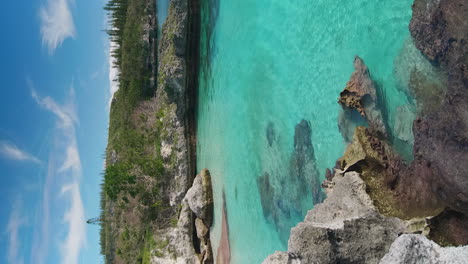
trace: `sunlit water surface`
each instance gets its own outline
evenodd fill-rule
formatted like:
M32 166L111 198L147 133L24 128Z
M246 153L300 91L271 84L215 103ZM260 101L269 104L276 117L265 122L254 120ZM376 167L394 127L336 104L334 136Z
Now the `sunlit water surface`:
M282 184L288 184L288 171L294 144L294 127L303 119L310 121L317 168L323 180L326 168L332 168L344 151L345 143L338 129L338 115L341 109L336 100L352 73L354 56L359 55L368 66L373 78L382 90L386 102L389 127L393 130L398 106L408 106L407 95L399 91L394 62L405 42L409 37L408 26L411 16L411 0L351 0L345 1L313 0L203 0L200 85L199 94L197 167L211 170L214 185L215 207L215 220L211 235L215 255L219 241L221 221L222 193L225 192L232 257L232 263L260 263L270 253L287 248L287 238L280 235L302 220L304 216L288 219L288 226L280 229L271 221L264 217L257 181L264 171L273 169L284 176ZM276 139L275 147L269 147L265 130L271 121L274 127ZM314 206L308 195L305 201L309 210ZM283 192L285 198L290 194Z

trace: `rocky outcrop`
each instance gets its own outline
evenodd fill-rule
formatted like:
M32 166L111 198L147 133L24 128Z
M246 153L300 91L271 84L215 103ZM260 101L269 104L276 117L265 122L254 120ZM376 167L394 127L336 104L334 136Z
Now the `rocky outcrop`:
M195 142L195 123L194 109L196 102L196 97L192 94L196 94L197 84L193 79L193 75L198 73L197 60L192 59L198 54L198 47L192 43L198 42L197 36L193 35L197 32L195 23L199 20L199 11L196 7L198 1L174 0L170 2L167 20L163 25L159 47L159 57L158 80L155 101L159 108L161 126L164 130L160 132L161 142L161 154L165 159L165 166L172 176L169 185L170 203L172 207L180 204L196 173L195 168L196 159L195 154L196 149ZM195 32L188 32L191 28Z
M432 87L426 75L421 79L420 72L409 71L407 83L418 85L410 88L418 97L419 117L414 122L414 161L407 165L392 151L392 147L382 139L378 122L373 124L367 113L362 98L366 96L376 102L376 97L358 84L368 84L370 79L367 68L358 67L340 96L340 102L344 107L356 109L369 123L370 129L357 127L352 142L337 167L338 172L333 178L329 172L323 185L327 188L327 199L310 211L304 221L292 229L287 252L277 252L266 259L265 263L374 263L466 263L468 247L443 248L426 237L432 238L441 244L466 244L468 205L468 115L468 48L466 44L468 33L468 3L464 0L416 0L413 6L413 15L410 28L416 46L434 65L447 73L447 88L435 98L429 95L441 87ZM410 141L407 125L401 124L399 128L403 140ZM418 233L418 235L403 233Z
M208 170L204 169L195 177L193 185L187 192L185 199L189 203L190 209L194 212L198 219L201 219L207 226L211 226L213 219L213 198L211 178L210 174Z
M414 264L464 264L468 259L468 246L455 248L456 247L443 248L428 239L424 235L405 234L396 239L392 245L389 251L380 262L380 264L393 264L397 263Z
M413 130L415 138L414 154L419 163L427 163L434 172L429 180L433 189L439 199L452 209L468 215L468 157L468 113L467 109L468 95L468 20L468 3L464 0L415 0L413 7L413 17L410 24L410 30L415 42L416 47L431 61L447 72L448 76L448 88L443 102L439 110L422 116L415 121Z
M187 192L181 204L181 208L176 227L169 228L158 233L157 236L166 238L166 242L164 247L155 249L156 252L151 260L153 264L171 263L192 264L198 263L203 264L210 264L214 263L209 231L210 229L213 217L213 198L210 172L204 168L195 178L193 185Z
M390 218L379 215L366 191L366 186L357 172L349 172L343 175L336 174L327 184L327 197L323 203L317 205L309 212L305 220L292 229L288 245L288 253L282 253L278 252L266 259L263 263L372 263L376 263L385 255L391 244L406 227L404 222L395 218Z
M355 131L352 143L348 145L344 154L340 161L338 168L344 171L358 171L367 185L367 192L373 201L379 212L384 215L389 216L399 217L403 219L409 219L415 217L423 217L436 215L442 211L444 207L436 197L432 190L428 180L432 175L432 171L428 169L425 163L414 162L409 166L406 165L387 142L383 141L370 130L363 127L358 127ZM415 180L415 175L417 175L419 180Z
M364 62L360 57L356 56L354 63L354 68L355 70L352 74L344 89L340 94L338 101L346 111L357 110L360 114L360 115L366 119L372 129L380 133L385 136L387 135L386 127L384 122L382 113L377 104L377 91L376 86L371 77L368 69Z

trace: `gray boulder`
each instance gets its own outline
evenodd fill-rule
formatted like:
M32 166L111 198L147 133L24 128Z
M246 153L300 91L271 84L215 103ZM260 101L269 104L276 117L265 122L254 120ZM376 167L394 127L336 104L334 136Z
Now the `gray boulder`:
M428 239L422 235L412 235L406 234L399 237L392 245L389 251L380 262L380 264L394 264L398 263L411 264L463 264L468 262L468 246L460 247L453 247L443 248Z
M357 172L349 172L344 175L335 175L332 181L327 184L327 197L324 202L308 212L304 222L299 223L296 227L292 228L288 244L288 252L283 254L278 252L266 259L263 263L319 263L323 264L330 263L377 263L388 251L392 243L406 227L405 223L398 219L381 216L377 212L365 190L366 186Z
M211 178L210 174L208 170L204 169L201 173L196 176L194 180L193 185L188 191L184 199L187 200L188 204L197 217L201 219L207 226L211 226L213 218L213 198L212 189Z

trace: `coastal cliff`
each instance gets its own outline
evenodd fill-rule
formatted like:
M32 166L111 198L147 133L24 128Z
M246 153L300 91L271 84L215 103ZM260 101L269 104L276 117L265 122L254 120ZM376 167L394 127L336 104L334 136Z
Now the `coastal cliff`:
M345 112L357 110L364 119L361 124L352 126L349 113L340 117L340 129L349 144L343 156L337 163L334 174L328 173L323 185L327 193L325 201L311 209L304 220L291 230L287 252L276 252L265 259L264 264L273 263L465 263L468 253L468 234L468 185L468 172L465 165L468 161L467 136L468 120L467 112L468 106L468 59L467 32L468 3L462 0L449 1L416 0L413 5L413 15L410 25L410 31L415 45L437 71L445 73L446 92L440 103L434 105L434 98L419 96L417 104L430 107L421 107L413 124L414 146L412 162L405 162L394 148L391 135L385 133L385 121L382 117L373 87L369 71L360 58L355 60L355 71L338 100ZM427 82L417 80L418 90L425 89L427 93L432 94L431 88L440 89ZM415 87L416 77L410 77L410 89ZM367 112L366 105L376 114L370 116Z
M112 29L109 34L118 47L113 53L119 73L119 89L114 95L110 111L109 137L106 156L106 166L101 196L101 251L107 263L213 263L209 237L213 202L211 191L211 179L208 171L202 171L196 178L196 115L200 14L199 1L171 0L167 18L159 32L156 14L156 1L140 0L111 0L105 8L112 18ZM197 215L201 209L205 213Z

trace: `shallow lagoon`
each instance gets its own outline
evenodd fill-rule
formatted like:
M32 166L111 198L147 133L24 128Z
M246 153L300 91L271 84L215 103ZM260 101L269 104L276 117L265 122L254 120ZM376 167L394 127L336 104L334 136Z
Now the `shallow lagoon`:
M220 235L222 198L224 190L226 201L232 257L232 263L259 263L269 254L277 250L286 250L288 229L302 220L303 216L292 216L279 226L264 215L257 180L266 171L272 171L278 176L273 184L287 198L295 188L281 188L289 183L289 169L294 148L295 127L302 119L309 120L312 132L311 137L317 167L322 181L326 168L332 168L343 152L345 143L338 129L338 116L341 109L336 100L352 73L354 56L359 55L368 66L372 76L379 86L386 103L388 122L393 131L398 107L403 106L411 108L407 95L402 92L394 63L409 35L408 26L411 15L411 0L389 1L355 0L351 1L301 0L292 1L278 0L211 0L202 2L202 32L200 86L199 93L197 167L210 169L213 178L215 201L215 222L211 233L215 255ZM269 124L273 124L275 139L273 147L268 142L267 132ZM312 198L307 194L301 204L305 211L313 207Z

